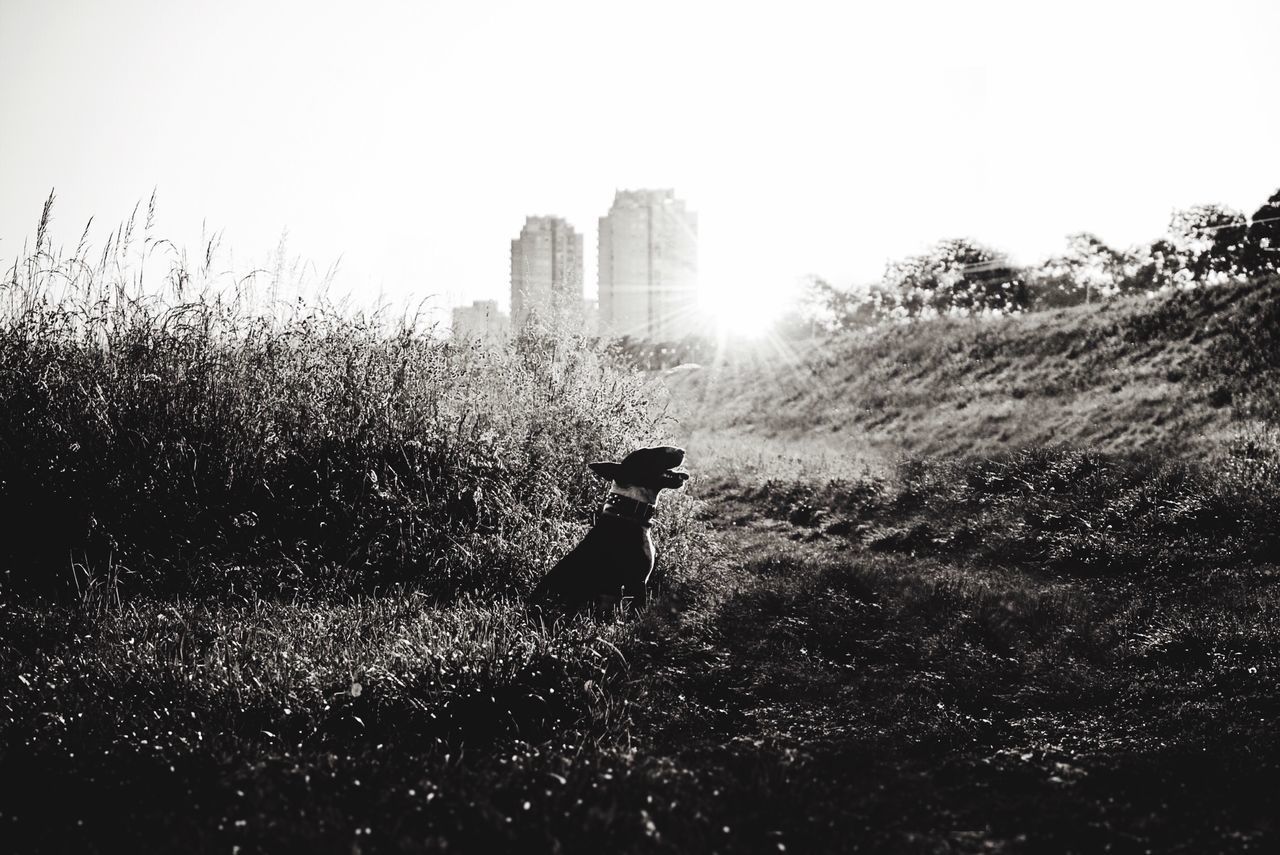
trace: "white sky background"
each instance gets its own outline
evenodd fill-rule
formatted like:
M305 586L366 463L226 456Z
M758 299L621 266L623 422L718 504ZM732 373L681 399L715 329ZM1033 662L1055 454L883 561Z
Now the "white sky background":
M439 304L508 296L508 250L527 213L564 215L585 237L587 292L594 293L596 224L618 188L674 187L701 216L701 281L712 305L724 295L778 291L811 272L843 284L877 278L886 262L946 237L971 236L1029 261L1061 247L1069 231L1090 230L1121 247L1158 236L1174 207L1215 201L1251 211L1280 186L1280 7L1276 2L966 2L496 2L170 2L3 0L0 4L0 257L7 265L33 233L43 198L56 186L56 237L72 245L91 214L106 232L157 187L159 233L195 248L206 220L246 268L269 257L287 228L289 251L324 268L342 255L339 288L370 302L380 294L396 303L439 294Z

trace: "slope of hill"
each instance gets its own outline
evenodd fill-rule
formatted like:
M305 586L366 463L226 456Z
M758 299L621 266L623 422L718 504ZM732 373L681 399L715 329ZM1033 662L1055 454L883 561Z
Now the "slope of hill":
M687 432L744 432L754 438L819 443L830 449L896 455L982 456L1018 447L1065 444L1121 455L1143 450L1194 455L1211 451L1249 422L1274 420L1280 408L1275 380L1280 364L1280 281L1275 278L996 319L940 319L864 330L810 343L790 352L766 346L668 376L674 410Z

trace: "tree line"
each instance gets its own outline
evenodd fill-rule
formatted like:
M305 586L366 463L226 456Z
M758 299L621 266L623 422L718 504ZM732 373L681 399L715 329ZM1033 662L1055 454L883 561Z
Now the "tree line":
M1120 295L1225 282L1280 273L1280 189L1249 216L1223 205L1209 204L1174 211L1165 234L1150 243L1120 251L1088 231L1069 235L1064 250L1032 266L1015 266L1004 253L969 238L942 240L924 253L889 263L881 280L865 289L842 289L816 277L811 283L805 305L788 324L794 330L818 327L830 330L859 327L887 320L923 317L1007 314L1053 308L1109 299Z
M964 317L1015 314L1107 300L1123 295L1154 292L1280 274L1280 193L1279 189L1251 215L1214 203L1173 211L1165 234L1150 242L1123 250L1111 246L1095 234L1084 232L1068 235L1064 250L1028 267L1014 264L1005 253L967 237L940 241L924 253L889 262L881 279L867 288L842 288L814 276L800 305L778 321L774 332L786 338L797 338L896 321L942 316ZM654 342L625 336L608 342L608 351L617 361L649 371L713 359L718 347L708 336L691 336L676 342Z

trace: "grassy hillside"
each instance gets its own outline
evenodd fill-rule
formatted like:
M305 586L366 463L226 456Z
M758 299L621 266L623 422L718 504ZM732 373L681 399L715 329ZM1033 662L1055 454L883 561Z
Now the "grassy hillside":
M1210 452L1248 423L1275 419L1280 407L1280 281L1270 280L1116 301L1000 319L944 319L875 328L813 343L786 354L768 347L668 376L680 417L688 430L739 433L855 453L982 456L1015 447L1066 444L1108 453L1154 450L1193 454Z

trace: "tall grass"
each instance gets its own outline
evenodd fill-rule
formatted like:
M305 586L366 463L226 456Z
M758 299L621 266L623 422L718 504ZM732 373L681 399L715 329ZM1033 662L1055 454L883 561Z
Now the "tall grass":
M41 590L109 582L129 590L182 591L351 590L402 582L433 591L518 589L541 571L547 559L572 537L599 486L583 464L657 438L661 426L655 391L636 374L619 369L583 339L545 331L523 337L507 350L493 351L443 342L411 314L343 311L323 296L282 302L278 295L290 284L283 266L242 279L218 270L216 241L206 245L198 260L150 234L151 213L131 218L93 255L86 236L71 254L54 250L48 235L50 205L46 205L32 251L13 265L0 292L0 512L11 534L0 545L9 590Z

